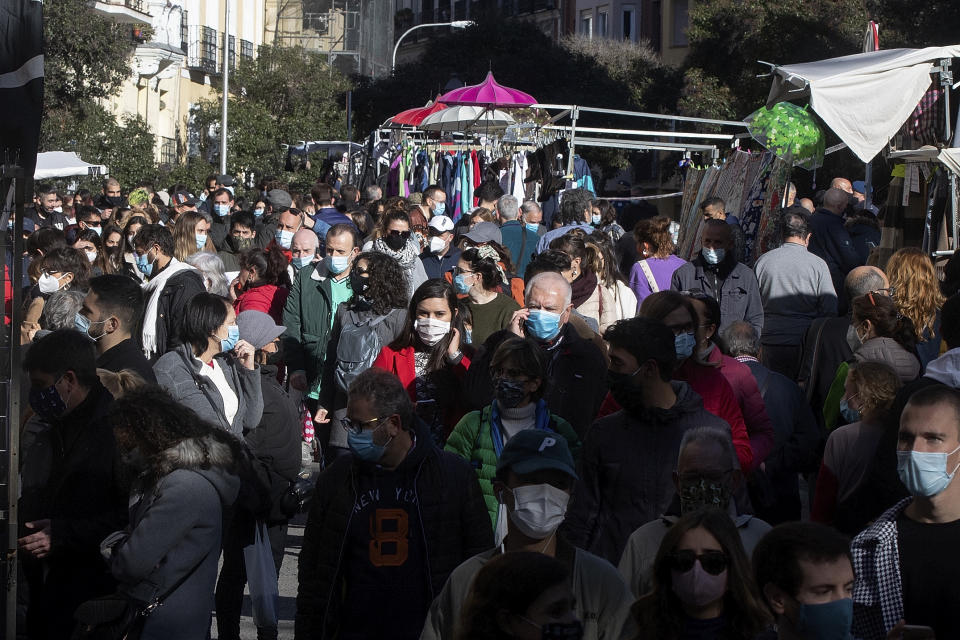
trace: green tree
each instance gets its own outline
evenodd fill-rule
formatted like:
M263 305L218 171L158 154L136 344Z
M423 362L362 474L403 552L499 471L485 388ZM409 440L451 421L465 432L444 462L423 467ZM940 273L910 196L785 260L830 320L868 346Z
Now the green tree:
M258 175L279 173L283 168L285 156L283 145L295 144L301 141L342 139L346 136L345 91L351 87L349 81L327 64L323 56L298 48L263 46L254 60L242 60L230 78L230 89L228 123L228 171L235 173L251 171ZM217 98L201 101L196 116L196 126L201 131L220 131L222 87L218 87ZM203 137L200 142L201 157L212 158L219 156L219 137L212 139Z
M107 165L111 174L126 185L152 175L154 170L153 152L154 138L141 118L128 116L119 121L101 105L101 100L117 93L130 76L130 59L135 47L128 26L97 15L85 0L58 0L44 3L45 67L44 113L41 130L40 151L64 150L77 152L85 161Z

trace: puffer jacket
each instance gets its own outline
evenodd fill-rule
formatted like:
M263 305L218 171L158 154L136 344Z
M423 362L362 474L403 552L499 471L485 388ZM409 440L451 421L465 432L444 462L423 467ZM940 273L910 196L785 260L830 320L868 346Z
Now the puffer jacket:
M423 573L431 600L438 594L451 572L463 561L493 546L493 533L489 526L479 485L469 465L459 457L441 450L434 445L427 425L415 417L416 446L395 472L414 474L423 540L426 551ZM375 466L349 455L340 457L319 476L304 533L303 545L299 560L299 587L296 603L295 640L316 640L335 637L344 585L344 550L351 519L356 505L359 475L376 473Z
M130 526L127 531L110 536L104 543L110 550L110 565L122 591L143 602L149 602L166 593L185 577L189 575L147 619L142 636L144 640L175 638L186 640L204 640L209 628L211 611L214 607L214 594L222 531L222 514L237 498L241 480L232 472L233 458L229 446L208 436L184 440L164 452L160 478L130 509Z
M685 431L695 427L710 426L728 430L729 425L704 409L701 397L685 382L672 381L677 400L670 409L646 409L641 416L634 416L622 410L601 419L593 424L586 439L579 469L580 478L561 530L573 544L615 563L619 561L629 536L639 527L664 513L675 493L672 473L676 465L681 440Z
M283 320L284 307L289 293L288 287L269 284L249 288L243 291L234 302L234 309L237 314L247 310L255 310L269 314L278 324Z
M470 412L461 419L450 435L444 447L446 451L454 453L471 463L476 472L487 508L494 528L496 524L499 503L493 491L492 483L495 476L498 459L493 440L491 413L493 406L489 405L481 410ZM549 414L549 422L546 428L564 437L575 459L579 459L581 443L576 433L567 421L554 414ZM546 403L541 400L537 410L546 411Z

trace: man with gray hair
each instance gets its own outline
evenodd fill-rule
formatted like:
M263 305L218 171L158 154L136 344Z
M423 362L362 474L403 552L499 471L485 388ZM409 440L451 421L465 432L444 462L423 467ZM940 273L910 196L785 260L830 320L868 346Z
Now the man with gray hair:
M770 369L761 364L762 353L760 340L752 326L743 322L736 322L720 333L725 353L746 365L756 381L774 429L774 448L765 460L758 480L765 476L772 491L754 493L753 506L759 516L774 525L800 519L801 513L798 474L812 473L818 469L821 437L813 412L803 393L793 380Z
M810 252L822 258L828 266L833 280L835 292L841 292L843 280L850 271L863 263L853 244L852 239L844 223L843 215L849 203L849 193L836 188L826 190L823 199L823 206L815 211L808 221L812 236L808 248ZM844 309L843 300L839 308Z
M713 426L702 426L688 429L683 434L673 478L676 493L670 505L662 516L639 527L629 538L619 563L619 570L635 595L639 597L652 589L654 562L663 537L682 515L703 507L714 506L726 511L736 526L748 557L764 534L771 529L770 525L741 508L745 484L729 430Z
M754 268L758 281L764 314L764 320L762 341L764 346L764 364L771 369L793 380L798 367L801 342L806 331L815 318L835 316L837 311L837 299L829 269L824 260L806 250L811 236L805 212L792 207L782 214L780 246L760 256Z
M345 421L352 455L340 456L320 475L305 529L300 559L295 632L296 638L418 638L433 595L439 593L451 572L466 559L493 547L493 533L476 474L465 460L434 445L429 426L417 417L406 389L396 376L376 367L360 373L349 387ZM371 615L371 603L376 603L376 615Z
M382 200L382 190L378 185L374 184L368 186L364 189L363 204L368 204L372 202Z
M530 261L539 240L537 233L529 230L519 220L520 208L516 197L508 194L501 197L498 201L498 207L499 215L502 221L501 227L502 243L510 252L516 275L522 278Z
M851 317L849 312L839 317L820 317L813 321L805 334L801 348L801 359L796 381L805 392L809 402L819 422L823 421L821 409L827 396L839 364L850 359L854 351L859 345L856 333L851 324ZM854 269L845 277L843 289L847 299L851 300L872 291L886 291L889 287L889 282L883 271L874 266L862 266Z
M548 361L551 383L544 399L552 412L567 420L582 439L594 418L607 391L605 383L606 362L602 351L590 341L581 337L569 323L573 309L571 301L572 291L569 283L558 273L545 271L534 276L527 284L525 292L525 307L513 313L509 330L516 335L534 340L543 350Z
M542 209L536 201L532 200L528 200L523 202L520 208L521 212L521 221L527 229L536 233L538 237L546 234L546 228L542 225L543 215Z

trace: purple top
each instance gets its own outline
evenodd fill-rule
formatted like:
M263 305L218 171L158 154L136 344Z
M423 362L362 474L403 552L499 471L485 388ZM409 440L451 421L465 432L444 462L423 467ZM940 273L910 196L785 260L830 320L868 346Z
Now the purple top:
M671 286L671 280L673 272L687 262L675 255L670 255L665 258L648 258L647 262L660 291L669 290ZM649 283L638 261L631 269L629 280L629 285L636 295L638 304L638 309L644 298L652 293Z

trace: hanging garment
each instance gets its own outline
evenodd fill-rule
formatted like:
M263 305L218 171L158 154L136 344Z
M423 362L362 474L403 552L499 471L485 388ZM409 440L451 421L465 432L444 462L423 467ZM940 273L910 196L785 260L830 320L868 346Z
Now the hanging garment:
M588 163L578 155L574 156L574 178L577 183L577 187L585 189L595 194L595 190L591 172Z
M453 201L454 221L458 221L463 213L462 200L462 187L463 185L461 177L462 163L462 157L460 153L453 154L454 159L453 172L451 177L453 182Z
M446 195L446 201L450 207L450 214L452 216L456 207L454 206L456 189L454 180L455 172L455 159L453 154L449 153L442 153L442 175L441 179L443 188Z
M525 189L524 182L527 170L527 159L525 154L521 152L513 154L511 189L507 192L515 196L520 204L525 201Z
M461 169L460 173L461 187L461 210L462 214L469 214L472 210L472 190L469 177L471 163L469 151L461 153Z
M481 170L477 151L471 151L472 183L473 189L476 189L481 184L483 175ZM474 206L479 204L479 198L473 198Z

